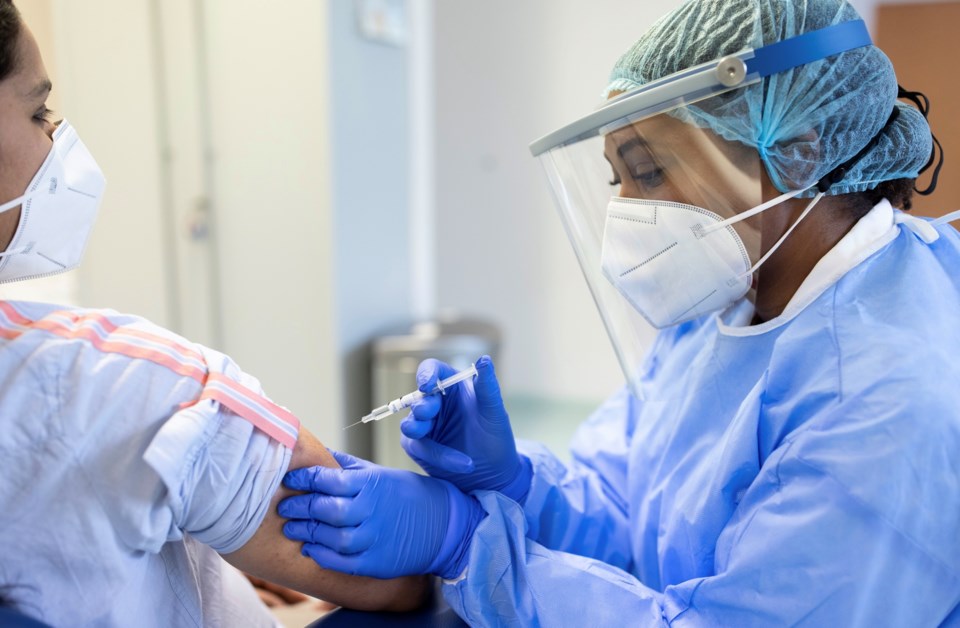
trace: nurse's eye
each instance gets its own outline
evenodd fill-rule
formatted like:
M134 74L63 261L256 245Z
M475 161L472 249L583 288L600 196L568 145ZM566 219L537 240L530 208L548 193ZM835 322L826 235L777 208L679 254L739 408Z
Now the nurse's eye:
M663 184L665 179L665 174L663 169L659 167L654 167L654 168L633 173L632 176L633 180L638 182L646 188L652 188L657 187Z

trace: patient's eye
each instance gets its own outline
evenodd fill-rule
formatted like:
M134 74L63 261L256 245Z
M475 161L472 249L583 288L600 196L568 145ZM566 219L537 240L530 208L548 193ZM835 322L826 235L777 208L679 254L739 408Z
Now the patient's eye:
M41 108L36 111L33 117L35 120L42 124L48 124L52 123L54 111L50 109L44 104Z

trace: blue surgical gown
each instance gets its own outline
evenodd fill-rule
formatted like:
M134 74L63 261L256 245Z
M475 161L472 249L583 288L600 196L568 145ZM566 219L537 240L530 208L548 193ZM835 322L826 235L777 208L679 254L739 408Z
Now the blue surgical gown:
M606 402L579 428L572 445L572 464L565 465L543 448L527 446L534 470L532 485L523 507L497 493L477 493L488 515L473 537L468 568L458 580L445 583L444 595L458 613L473 625L566 626L931 626L960 624L960 318L960 238L954 228L919 224L882 202L863 218L815 268L780 318L749 327L753 307L745 301L722 313L661 332L644 367L642 401L625 389Z

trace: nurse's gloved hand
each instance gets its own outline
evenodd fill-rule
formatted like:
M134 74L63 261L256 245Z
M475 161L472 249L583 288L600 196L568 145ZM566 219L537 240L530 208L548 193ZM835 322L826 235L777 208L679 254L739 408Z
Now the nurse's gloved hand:
M284 524L283 533L292 540L304 542L302 553L316 561L321 567L345 573L386 579L408 575L433 574L449 579L458 577L465 568L472 534L485 514L476 499L463 493L447 482L402 470L387 468L331 450L342 469L316 466L287 472L283 481L288 488L308 493L283 499L278 506L278 513L289 521Z
M504 406L490 356L483 356L476 362L477 374L475 381L465 380L443 394L430 395L413 405L410 416L401 423L401 444L408 455L433 477L445 479L467 493L477 490L497 491L520 503L527 497L532 475L531 463L527 457L518 454L508 415ZM432 359L421 362L416 376L422 392L433 390L438 380L453 375L456 371L445 363Z

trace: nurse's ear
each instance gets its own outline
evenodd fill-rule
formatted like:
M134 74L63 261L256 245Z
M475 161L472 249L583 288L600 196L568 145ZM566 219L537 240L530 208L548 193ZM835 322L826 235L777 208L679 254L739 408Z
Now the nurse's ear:
M764 174L771 180L775 179L780 181L782 190L777 192L775 187L770 196L764 196L764 201L789 191L804 189L815 183L822 174L818 170L822 164L821 137L815 129L811 129L788 140L781 141L776 143L776 154L789 153L790 157L789 163L778 170L779 162L768 163L762 160ZM773 168L777 171L771 174L767 168Z

